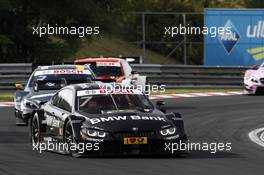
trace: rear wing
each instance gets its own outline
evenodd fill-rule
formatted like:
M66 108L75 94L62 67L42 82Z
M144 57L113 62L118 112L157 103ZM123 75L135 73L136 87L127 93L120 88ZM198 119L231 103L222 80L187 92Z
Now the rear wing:
M131 64L141 64L143 63L143 59L142 56L103 56L99 57L89 57L89 59L92 58L96 59L99 58L110 58L108 59L113 58L123 59L125 60ZM78 60L86 59L87 57L83 58L78 58ZM76 59L75 62L77 61Z

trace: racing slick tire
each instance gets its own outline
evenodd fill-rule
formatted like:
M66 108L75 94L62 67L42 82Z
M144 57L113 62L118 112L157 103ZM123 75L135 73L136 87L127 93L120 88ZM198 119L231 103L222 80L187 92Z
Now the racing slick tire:
M70 120L68 120L65 126L64 132L63 135L63 139L65 144L66 142L68 150L67 151L68 154L73 157L79 157L82 155L78 154L78 149L74 150L72 150L70 149L72 144L76 144L75 146L72 146L76 148L78 146L76 146L77 144L72 125Z
M33 144L40 146L40 144L43 140L42 133L46 132L45 131L45 127L42 123L42 122L44 119L43 111L37 111L37 113L36 111L31 119L30 117L30 126L29 137L31 146L35 145Z

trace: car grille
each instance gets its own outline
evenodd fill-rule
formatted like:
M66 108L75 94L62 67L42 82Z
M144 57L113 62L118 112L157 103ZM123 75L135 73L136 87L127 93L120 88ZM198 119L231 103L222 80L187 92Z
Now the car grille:
M154 131L140 131L136 132L114 132L113 135L116 139L121 139L125 137L151 137L155 135L157 133Z

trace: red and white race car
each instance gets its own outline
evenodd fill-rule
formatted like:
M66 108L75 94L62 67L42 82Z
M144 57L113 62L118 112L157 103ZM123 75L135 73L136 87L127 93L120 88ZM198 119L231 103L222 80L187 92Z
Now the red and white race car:
M96 75L96 79L98 79L102 81L103 82L115 82L119 84L128 85L134 85L138 86L145 87L146 83L146 76L142 76L137 73L136 71L132 71L131 67L126 59L117 58L113 58L109 57L110 58L88 58L80 59L75 61L75 64L83 65L87 64L92 70Z
M247 94L260 94L258 93L264 94L264 62L259 66L254 66L250 69L245 72L244 79L244 93Z

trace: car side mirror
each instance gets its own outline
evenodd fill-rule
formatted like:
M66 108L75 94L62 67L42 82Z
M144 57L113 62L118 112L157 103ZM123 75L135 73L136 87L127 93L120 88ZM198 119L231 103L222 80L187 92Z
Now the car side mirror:
M134 75L134 74L138 74L138 72L134 70L132 70L131 74Z
M165 105L165 101L157 101L156 104L158 106L164 106Z
M22 84L21 83L17 83L16 82L15 87L17 90L22 90L24 88Z
M39 86L37 81L36 80L33 84L33 89L36 93L37 92L39 91Z
M138 75L139 75L137 71L132 70L131 72L132 80L133 81L137 81L138 79Z
M138 71L132 70L131 74L138 74Z
M60 86L63 87L67 86L67 82L65 78L61 78L61 81Z
M166 110L163 108L161 107L165 105L165 101L157 101L156 104L157 108L164 113L166 113Z

